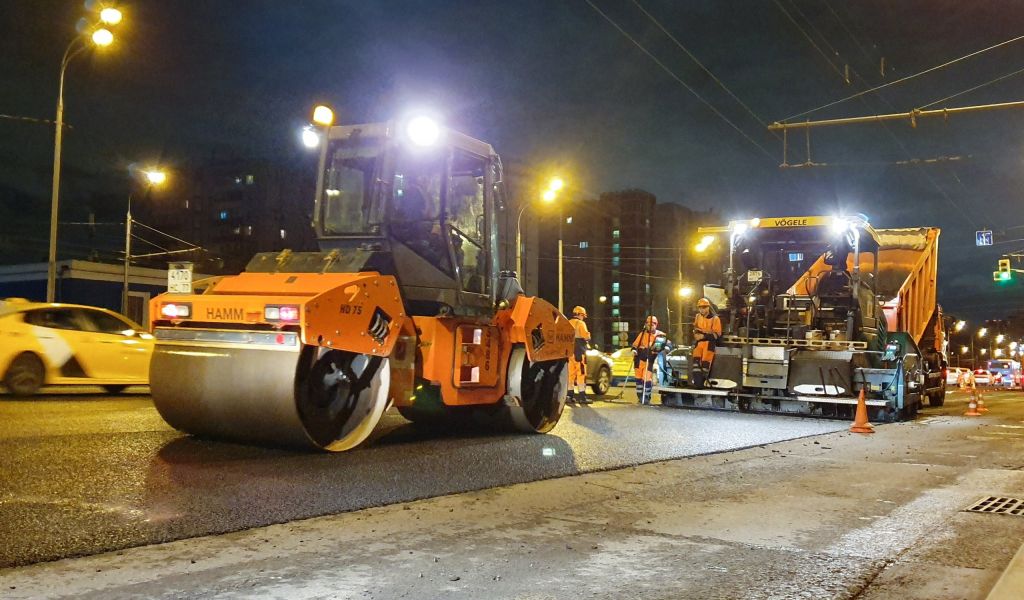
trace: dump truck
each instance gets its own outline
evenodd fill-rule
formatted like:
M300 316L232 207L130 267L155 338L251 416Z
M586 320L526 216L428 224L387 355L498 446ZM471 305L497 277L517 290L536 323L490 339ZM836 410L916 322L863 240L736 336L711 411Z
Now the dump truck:
M702 234L716 236L728 250L728 266L721 281L709 282L704 289L724 324L707 384L695 390L678 377L659 390L665 404L843 418L852 417L862 389L872 419L883 421L913 418L924 401L935 407L945 399L945 344L942 313L936 297L939 228L874 229L863 215L844 217L819 216L760 218L732 222L726 227L700 229Z
M554 428L563 410L567 388L567 362L573 347L573 330L566 317L547 301L524 295L514 272L499 269L507 260L498 217L505 203L501 159L489 144L419 117L383 123L329 126L322 131L312 223L320 251L258 253L240 274L218 278L197 294L162 294L151 300L152 330L156 340L150 375L153 401L160 415L174 428L196 436L240 442L331 451L350 450L367 440L391 405L413 422L498 427L541 434Z

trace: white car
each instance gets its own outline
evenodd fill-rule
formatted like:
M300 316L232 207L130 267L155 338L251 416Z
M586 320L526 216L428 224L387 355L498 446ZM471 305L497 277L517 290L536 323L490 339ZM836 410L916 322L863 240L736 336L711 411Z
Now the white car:
M946 386L957 386L961 374L965 374L970 370L963 367L948 367L946 373Z

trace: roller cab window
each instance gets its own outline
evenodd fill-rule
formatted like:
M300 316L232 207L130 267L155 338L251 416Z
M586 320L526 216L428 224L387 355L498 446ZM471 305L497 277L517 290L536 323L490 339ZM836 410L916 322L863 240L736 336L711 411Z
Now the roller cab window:
M374 192L376 179L380 166L381 143L377 140L355 137L332 143L328 150L321 202L321 221L325 235L380 235L380 208Z

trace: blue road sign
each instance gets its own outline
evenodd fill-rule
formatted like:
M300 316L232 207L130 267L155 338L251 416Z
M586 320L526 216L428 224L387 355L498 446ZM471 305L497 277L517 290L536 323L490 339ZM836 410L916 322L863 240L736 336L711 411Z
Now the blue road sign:
M976 231L976 246L993 246L993 232L990 230L982 230L980 231Z

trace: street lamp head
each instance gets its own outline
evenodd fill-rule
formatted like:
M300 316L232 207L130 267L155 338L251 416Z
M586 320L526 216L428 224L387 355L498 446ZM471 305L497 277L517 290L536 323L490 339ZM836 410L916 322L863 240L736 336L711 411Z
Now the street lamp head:
M960 332L965 326L966 325L966 321L962 320L960 320L956 322L955 326L955 330L956 332Z
M978 337L981 338L985 337L987 334L987 328L983 327L978 331Z
M102 23L113 26L121 22L122 18L122 12L116 8L110 7L100 10L100 19Z
M548 189L543 192L542 197L544 201L549 203L554 201L556 197L556 191Z
M1002 334L1000 334L996 336L996 343L1002 343L1005 338L1006 337Z
M104 28L99 28L93 32L91 38L94 44L101 47L109 46L113 41L113 34L108 30Z
M557 176L555 176L550 180L548 189L557 192L564 188L565 183L563 179Z
M167 176L166 172L155 169L143 171L143 174L148 184L152 186L158 186L163 184L166 182Z
M314 130L312 126L305 126L301 133L301 140L304 146L310 149L317 148L320 144L320 134Z
M598 299L600 303L605 303L607 300L607 296L603 295L598 298Z
M685 285L680 287L678 291L679 296L683 298L688 298L692 296L694 290L691 286Z
M332 109L325 105L318 105L314 108L312 116L314 123L326 127L328 127L332 125L334 121L334 113Z

